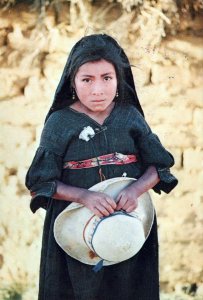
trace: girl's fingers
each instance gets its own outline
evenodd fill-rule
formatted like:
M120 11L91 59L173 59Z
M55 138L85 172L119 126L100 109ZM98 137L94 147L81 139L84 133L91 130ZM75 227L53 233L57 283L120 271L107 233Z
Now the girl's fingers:
M115 210L117 211L121 209L120 206L120 204L121 206L120 201L122 197L123 196L119 194L116 199L116 209Z
M108 210L103 206L101 205L97 205L96 209L103 215L101 216L109 216L110 214Z
M127 198L125 196L121 196L118 203L117 204L116 210L120 210L123 209L123 208L125 205L127 201Z
M135 208L131 206L132 207L130 207L124 211L128 212L126 213L132 213L130 212L134 211Z
M124 209L125 211L129 213L133 211L135 209L136 209L137 206L136 205L132 205L130 206L126 209Z
M92 212L97 216L101 218L102 216L103 218L103 214L96 208L95 208L91 210L93 211Z
M110 204L109 205L109 201L108 203L105 199L105 202L104 200L99 203L110 213L113 213L114 211L114 210Z
M138 205L137 201L135 200L131 201L127 201L123 208L126 212L130 212L134 210Z
M107 203L111 206L112 209L113 207L113 212L115 210L117 205L116 206L116 202L111 198L107 197L105 199Z
M93 211L94 213L95 214L100 217L104 216L108 216L114 212L117 206L114 200L114 199L103 193L94 193L92 197L88 199L88 205L89 209Z

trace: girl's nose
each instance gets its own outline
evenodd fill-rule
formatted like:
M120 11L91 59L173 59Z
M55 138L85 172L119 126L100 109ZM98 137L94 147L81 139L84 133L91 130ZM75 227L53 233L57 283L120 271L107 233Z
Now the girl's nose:
M103 88L101 83L97 83L95 82L92 87L92 94L95 95L103 95Z

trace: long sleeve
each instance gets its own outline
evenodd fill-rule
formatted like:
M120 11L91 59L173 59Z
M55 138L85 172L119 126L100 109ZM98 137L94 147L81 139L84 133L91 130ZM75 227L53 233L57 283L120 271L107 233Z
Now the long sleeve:
M62 157L40 146L37 150L35 156L26 176L26 183L25 181L26 186L30 191L34 193L34 195L31 200L30 207L33 212L34 212L40 207L47 209L48 198L52 197L56 190L56 180L59 180L61 176L62 161Z
M160 194L162 189L165 193L169 193L177 184L178 182L174 175L171 174L170 169L174 164L174 159L170 152L167 151L162 145L159 139L156 135L151 132L146 136L141 138L140 141L139 145L140 149L140 156L143 162L144 167L149 167L147 166L153 165L155 166L160 179L160 182L153 188L155 192L159 193Z
M63 160L63 155L66 148L66 144L62 134L63 130L61 120L58 115L58 113L54 113L50 118L45 125L41 137L40 144L37 150L31 165L27 173L25 183L26 187L32 192L32 197L30 205L31 210L34 212L41 207L46 209L48 203L48 199L53 196L56 190L56 180L60 180L61 176Z
M137 122L139 125L136 131L136 140L138 144L140 158L142 162L143 168L144 170L151 165L155 166L159 176L160 182L152 189L156 192L160 194L162 190L166 193L168 193L177 185L178 181L175 176L171 174L170 169L174 164L174 159L170 152L167 151L161 143L157 135L153 133L148 125L144 119L140 114L136 114L138 119Z

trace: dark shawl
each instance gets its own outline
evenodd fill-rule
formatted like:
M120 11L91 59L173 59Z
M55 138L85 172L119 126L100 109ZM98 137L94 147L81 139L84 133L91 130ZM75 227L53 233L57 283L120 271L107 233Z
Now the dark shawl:
M53 103L46 117L46 121L53 112L72 104L74 102L72 98L73 84L73 80L76 73L79 67L83 64L92 61L100 60L101 59L105 59L113 64L116 70L118 83L119 96L116 100L117 102L130 103L134 105L144 117L144 114L137 95L131 68L129 61L124 51L116 41L111 37L105 34L97 34L84 37L75 44L70 53L68 58L59 83L55 93Z

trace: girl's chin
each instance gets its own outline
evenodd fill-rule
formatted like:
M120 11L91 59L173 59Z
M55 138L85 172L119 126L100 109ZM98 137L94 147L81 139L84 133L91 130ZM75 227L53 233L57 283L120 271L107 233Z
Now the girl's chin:
M108 108L104 107L96 107L92 108L87 108L92 112L103 112Z
M109 108L109 106L113 103L109 103L108 105L105 103L106 104L102 103L97 103L93 105L86 108L89 108L87 109L93 112L103 112Z

